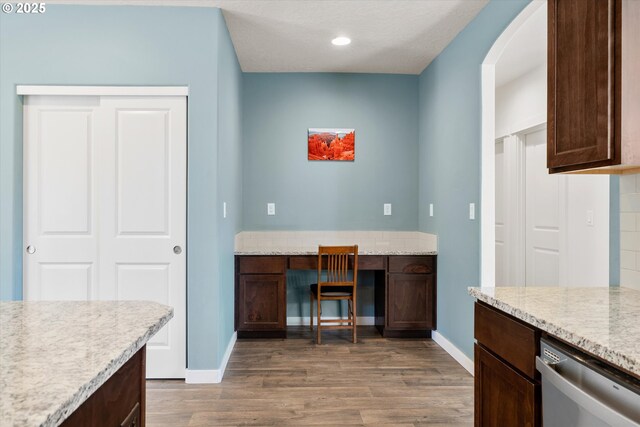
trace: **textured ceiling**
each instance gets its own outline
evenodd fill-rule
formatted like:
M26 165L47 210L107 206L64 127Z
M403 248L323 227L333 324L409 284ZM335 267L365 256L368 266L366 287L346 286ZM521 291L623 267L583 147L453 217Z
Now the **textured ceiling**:
M349 72L419 74L474 17L487 4L489 0L51 0L46 3L178 6L198 6L221 7L242 68L246 72ZM331 45L330 40L339 35L346 35L354 41L349 46L337 47Z

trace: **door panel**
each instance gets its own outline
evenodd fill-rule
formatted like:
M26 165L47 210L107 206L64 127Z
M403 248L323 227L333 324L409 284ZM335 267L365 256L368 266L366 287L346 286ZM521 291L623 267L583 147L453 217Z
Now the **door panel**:
M92 263L79 264L65 263L43 263L39 265L40 269L39 284L39 299L46 300L91 300L93 296L92 293L92 284L93 280Z
M186 360L186 98L177 96L134 97L116 96L92 97L53 97L29 96L25 99L25 178L25 244L35 248L35 253L25 254L24 294L26 300L51 299L149 300L172 306L175 316L148 344L147 373L149 377L184 379Z
M40 129L38 142L39 168L37 175L40 205L40 234L62 234L66 235L90 233L92 223L91 212L92 164L91 160L93 144L92 125L92 110L87 110L40 110L39 115ZM59 203L62 197L66 203Z
M117 109L116 114L117 125L116 144L117 150L116 163L118 194L117 200L118 212L118 235L150 234L159 235L168 235L169 201L169 189L168 183L170 176L169 163L170 124L170 110L153 110L138 108L140 109ZM141 168L142 163L145 167Z

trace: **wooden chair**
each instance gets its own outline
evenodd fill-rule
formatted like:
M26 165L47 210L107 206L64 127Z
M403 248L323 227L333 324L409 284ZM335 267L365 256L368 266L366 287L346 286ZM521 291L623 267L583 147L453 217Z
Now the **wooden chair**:
M313 332L313 312L314 300L317 301L317 344L321 344L321 329L352 329L352 342L357 343L356 312L356 299L358 256L358 245L353 246L318 246L318 274L317 283L310 285L310 328ZM325 300L346 300L348 305L348 319L321 319L321 303ZM350 280L349 257L353 255L353 263L351 279ZM326 271L326 281L322 280L322 272Z

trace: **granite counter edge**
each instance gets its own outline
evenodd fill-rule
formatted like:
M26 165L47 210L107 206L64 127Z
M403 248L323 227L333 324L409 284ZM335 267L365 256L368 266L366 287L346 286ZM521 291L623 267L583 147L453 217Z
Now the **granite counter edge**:
M599 357L615 366L632 374L640 378L640 363L626 355L595 342L586 337L582 337L571 331L547 321L497 299L482 292L481 288L473 287L468 287L468 293L479 300L508 314L519 319L572 345L585 352Z
M171 307L170 310L142 335L133 342L114 359L109 362L95 377L88 382L82 385L75 394L54 412L50 414L41 427L58 426L72 414L77 409L136 353L148 342L150 338L162 328L174 316L174 311Z

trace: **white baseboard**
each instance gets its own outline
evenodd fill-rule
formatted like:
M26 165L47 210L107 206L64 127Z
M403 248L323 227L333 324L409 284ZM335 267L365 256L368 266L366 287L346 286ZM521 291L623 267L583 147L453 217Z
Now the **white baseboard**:
M303 317L287 317L287 326L294 326L309 325L309 316ZM375 316L358 316L357 319L357 325L364 325L366 326L371 325L375 325ZM327 316L322 318L328 320L338 319L342 319L344 317L330 317ZM314 316L314 326L316 323L316 319Z
M469 358L459 349L447 339L437 331L432 331L432 338L434 342L435 342L448 353L466 370L473 376L474 374L474 365L473 361Z
M225 370L237 339L237 332L234 332L228 344L219 369L207 370L194 370L186 369L185 382L190 384L207 383L220 383L223 378Z

